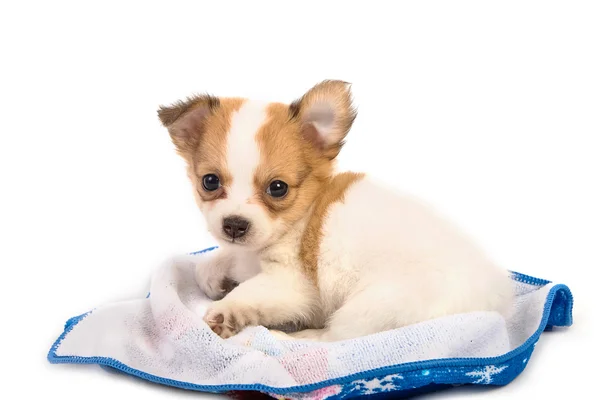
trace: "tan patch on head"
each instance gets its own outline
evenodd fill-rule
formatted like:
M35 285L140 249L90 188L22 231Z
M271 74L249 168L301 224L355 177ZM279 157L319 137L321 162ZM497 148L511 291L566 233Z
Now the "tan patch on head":
M195 178L198 184L197 189L200 196L204 201L208 201L216 199L224 195L224 191L223 187L213 192L208 192L203 189L201 182L203 176L207 174L216 174L219 178L222 185L226 187L231 183L232 177L227 167L227 138L230 127L232 114L239 110L244 103L244 99L228 98L222 98L219 108L212 114L207 117L205 133L200 136L198 144L196 148L191 155L192 171L194 174L191 179Z
M255 180L254 184L260 200L265 206L272 218L280 219L289 226L304 216L322 188L323 183L330 178L333 166L332 161L323 156L313 145L302 136L300 122L290 116L290 110L288 105L277 103L273 103L268 106L267 111L268 118L257 134L256 139L259 145L261 157L260 163L255 174ZM281 180L288 184L288 192L283 198L273 198L266 193L267 186L275 180Z
M300 255L306 273L317 285L318 281L318 257L323 234L322 227L328 211L332 204L339 202L343 202L345 194L350 186L364 177L364 174L347 172L339 174L332 178L321 195L317 198L311 216L304 233L302 239Z
M222 185L226 186L231 180L231 175L226 166L227 139L232 114L240 109L245 100L240 98L218 98L211 96L206 95L190 97L185 101L180 101L171 106L161 107L158 112L161 122L167 127L178 152L186 161L188 168L188 176L192 182L196 191L197 199L205 202L221 198L225 195L223 188L210 192L204 190L202 184L202 177L207 174L216 174L219 178Z

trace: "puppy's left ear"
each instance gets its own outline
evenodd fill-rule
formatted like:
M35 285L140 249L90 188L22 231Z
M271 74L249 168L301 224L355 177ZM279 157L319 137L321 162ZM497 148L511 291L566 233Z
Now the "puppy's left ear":
M338 154L344 144L344 140L354 121L357 113L352 103L352 97L349 83L337 80L326 80L313 87L300 98L290 105L291 118L298 119L301 125L302 135L321 151L327 158L334 159Z

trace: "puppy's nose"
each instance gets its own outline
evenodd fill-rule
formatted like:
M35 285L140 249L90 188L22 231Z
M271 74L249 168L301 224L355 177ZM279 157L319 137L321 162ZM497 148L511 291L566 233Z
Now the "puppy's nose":
M226 234L233 239L241 237L245 235L248 230L249 226L249 222L245 219L238 216L233 216L223 219L223 229Z

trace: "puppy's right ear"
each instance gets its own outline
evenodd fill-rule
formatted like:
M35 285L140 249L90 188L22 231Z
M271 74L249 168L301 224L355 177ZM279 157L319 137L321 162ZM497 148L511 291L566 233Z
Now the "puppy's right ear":
M357 112L353 104L349 83L338 80L325 80L312 88L301 97L290 105L290 113L292 118L300 122L302 135L316 147L323 155L332 160L337 156L343 145L346 137L356 117Z
M183 155L195 150L198 144L199 137L201 136L205 129L207 117L219 107L220 103L219 98L209 95L198 95L187 98L185 101L180 101L168 106L160 106L158 112L158 116L161 122L168 130L171 138L179 153Z

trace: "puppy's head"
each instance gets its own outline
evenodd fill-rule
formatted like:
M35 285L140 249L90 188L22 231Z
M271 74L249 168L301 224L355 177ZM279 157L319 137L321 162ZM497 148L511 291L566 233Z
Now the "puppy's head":
M158 116L168 131L178 153L184 158L196 201L206 219L209 230L222 245L242 246L257 250L274 242L296 222L303 217L332 174L333 163L355 118L349 85L340 81L324 81L311 89L292 104L262 103L240 98L222 98L205 95L195 96L168 106L159 107Z

